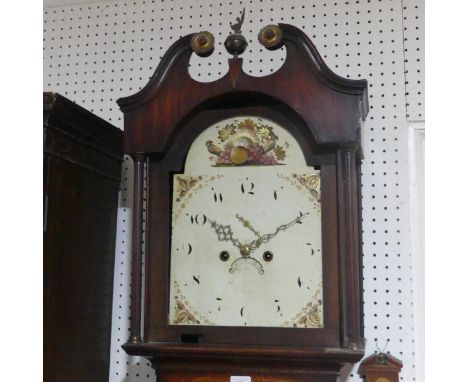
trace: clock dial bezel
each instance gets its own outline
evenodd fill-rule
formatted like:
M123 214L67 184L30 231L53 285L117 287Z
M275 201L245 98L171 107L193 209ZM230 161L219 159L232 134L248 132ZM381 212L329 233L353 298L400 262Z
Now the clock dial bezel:
M333 147L323 148L316 145L309 129L297 114L284 104L274 103L256 98L259 106L246 106L255 102L246 95L235 102L236 107L219 104L209 109L205 108L188 116L176 127L163 156L148 158L148 209L152 212L147 223L146 264L146 305L145 318L153 318L144 320L146 341L180 342L183 334L201 335L200 340L210 343L323 346L340 346L339 264L338 259L338 201L336 151ZM308 166L320 166L322 187L322 245L324 328L292 328L168 325L169 302L171 217L172 193L172 175L183 173L185 157L194 139L205 129L221 120L242 115L253 115L274 121L292 134L300 145Z

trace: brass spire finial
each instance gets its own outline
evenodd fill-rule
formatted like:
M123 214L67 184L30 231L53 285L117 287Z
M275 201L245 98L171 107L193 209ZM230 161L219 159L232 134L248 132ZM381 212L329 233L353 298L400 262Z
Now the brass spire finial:
M240 19L238 16L236 19L236 23L234 24L232 24L230 22L230 26L234 33L241 33L241 28L244 21L245 13L245 7L244 7Z

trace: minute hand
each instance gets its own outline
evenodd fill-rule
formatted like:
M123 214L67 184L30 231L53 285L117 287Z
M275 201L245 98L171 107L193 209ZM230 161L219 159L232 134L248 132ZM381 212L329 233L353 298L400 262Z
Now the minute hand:
M292 226L297 223L301 223L301 220L305 218L309 213L300 213L300 215L290 222L286 224L278 226L275 231L275 232L268 234L266 234L260 237L256 240L252 241L251 246L252 250L253 250L259 247L260 245L268 242L278 234L279 232L284 231Z

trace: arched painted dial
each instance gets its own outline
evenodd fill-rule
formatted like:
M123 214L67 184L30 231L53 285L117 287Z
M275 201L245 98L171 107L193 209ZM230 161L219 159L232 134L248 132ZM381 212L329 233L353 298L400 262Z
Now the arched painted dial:
M173 184L172 241L170 289L169 324L190 325L296 327L323 328L321 233L320 172L304 165L290 167L287 162L280 165L263 154L256 154L258 149L253 150L253 161L260 160L268 164L248 166L251 143L255 136L250 131L260 125L259 133L272 134L265 139L266 147L278 145L278 141L285 136L279 126L270 127L265 122L248 119L236 124L250 128L236 142L248 144L245 165L225 164L228 159L219 160L205 172L174 175ZM220 143L207 139L206 146L202 137L195 159L205 153L226 156ZM220 124L215 132L220 136L230 138L232 124ZM282 161L288 158L283 150L277 150ZM234 162L241 162L234 154Z

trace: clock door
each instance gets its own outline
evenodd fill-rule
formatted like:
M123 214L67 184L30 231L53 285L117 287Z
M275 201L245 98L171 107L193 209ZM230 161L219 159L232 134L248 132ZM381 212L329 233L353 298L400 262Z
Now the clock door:
M185 124L172 143L164 161L149 158L149 188L168 188L167 202L162 203L157 194L149 195L149 230L167 225L167 247L155 236L148 237L150 254L157 255L148 261L162 266L153 268L153 275L147 282L146 294L151 321L146 321L148 337L156 341L180 341L193 335L195 340L213 343L254 344L267 342L272 345L300 343L306 345L312 340L323 346L336 346L339 342L339 292L333 284L338 275L338 234L335 220L328 217L337 215L336 166L331 160L333 153L315 150L310 144L314 139L300 139L306 134L303 122L284 107L257 106L238 108L221 107L201 112ZM158 304L163 295L166 303Z

